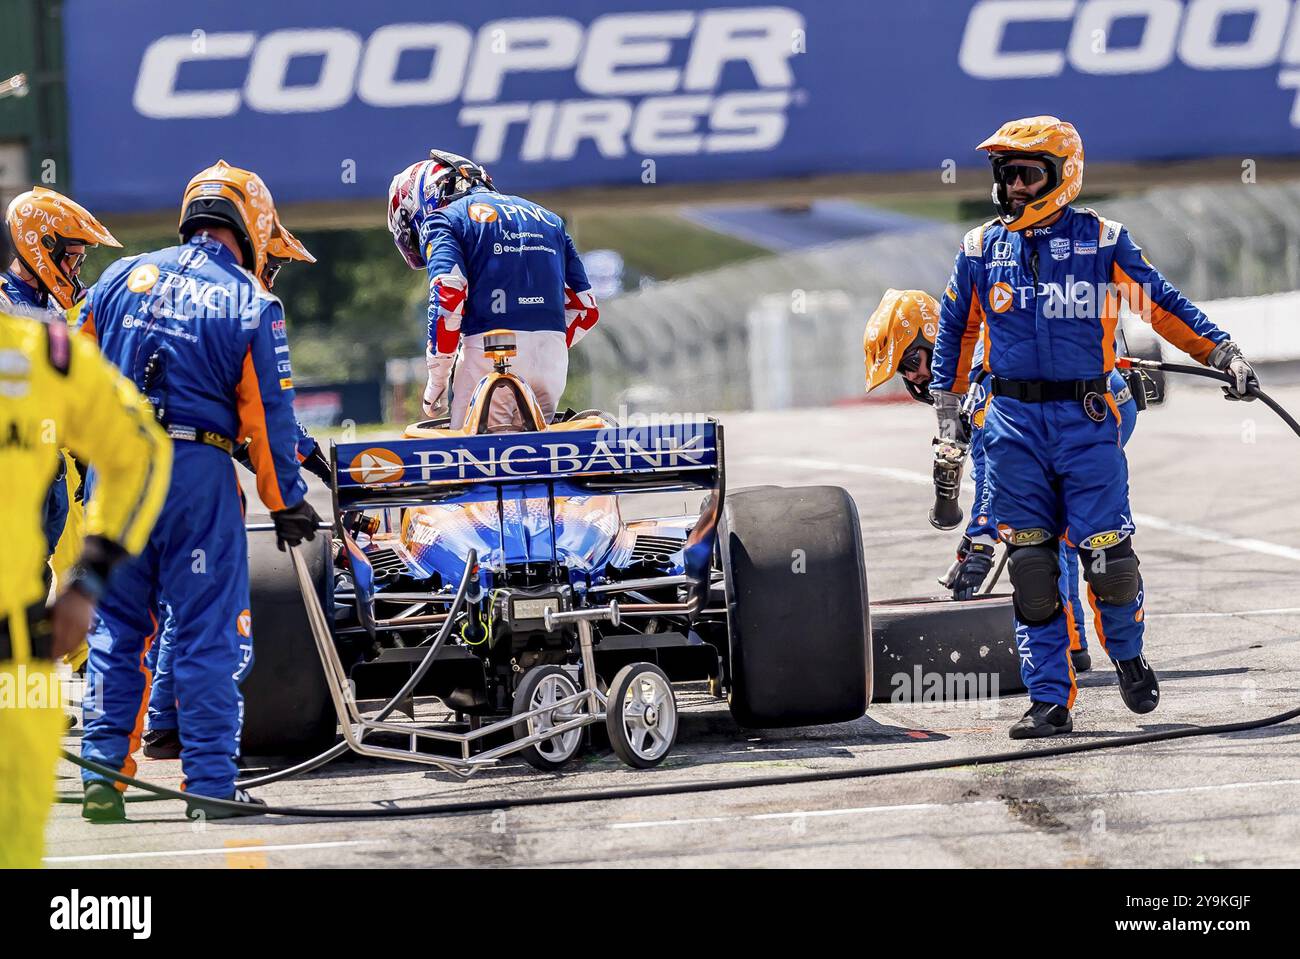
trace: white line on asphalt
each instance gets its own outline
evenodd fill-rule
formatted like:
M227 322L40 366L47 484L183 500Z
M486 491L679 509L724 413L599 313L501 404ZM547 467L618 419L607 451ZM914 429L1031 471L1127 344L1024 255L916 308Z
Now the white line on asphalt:
M1002 799L944 803L917 803L804 811L799 810L759 814L713 817L694 819L676 819L611 823L608 828L621 830L710 823L772 820L873 814L883 812L902 812L973 807L1004 804ZM1300 785L1300 778L1283 780L1238 782L1221 784L1134 790L1122 790L1059 796L1037 797L1036 801L1104 799L1243 789L1273 786L1289 786ZM1022 797L1029 800L1036 797Z
M1253 538L1236 536L1189 524L1171 521L1147 514L1135 513L1133 518L1139 529L1143 526L1175 533L1187 537L1230 547L1300 562L1300 549ZM751 463L755 465L782 465L811 470L869 475L917 485L932 486L932 478L922 473L909 470L804 458L787 458L771 456L758 456L741 459L741 465ZM963 490L972 490L969 483L963 483Z
M1291 607L1287 608L1280 608L1215 612L1209 611L1190 612L1146 613L1144 619L1159 618L1227 618L1239 616L1249 616L1290 615L1300 613L1300 607Z
M1300 549L1251 538L1238 537L1188 524L1166 520L1146 514L1135 513L1133 519L1139 528L1144 526L1176 533L1188 537L1240 549L1300 562Z
M365 845L381 844L384 840L354 840L342 841L239 847L226 846L211 848L96 854L76 856L54 856L44 857L43 863L58 863L104 861L179 856L224 855L234 853L259 853L275 851L293 851Z

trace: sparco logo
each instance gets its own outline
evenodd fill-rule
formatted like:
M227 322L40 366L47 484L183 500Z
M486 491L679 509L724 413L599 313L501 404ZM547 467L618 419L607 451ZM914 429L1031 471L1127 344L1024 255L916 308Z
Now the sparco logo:
M487 22L474 33L459 22L405 23L382 26L367 37L346 29L324 28L210 33L197 51L191 34L164 36L152 42L143 54L134 95L135 110L154 119L227 117L244 109L264 113L311 113L338 110L355 99L376 108L461 104L457 122L477 131L471 155L488 164L501 158L508 135L522 130L519 160L571 160L583 140L591 140L605 157L757 151L772 149L784 138L792 95L794 36L805 27L801 14L785 7L763 6L715 10L606 14L587 24L565 17L510 18ZM506 79L513 74L569 73L576 89L574 99L500 102ZM242 87L177 88L185 64L208 60L235 61L244 66ZM407 54L433 55L427 75L399 79L399 64ZM290 63L303 57L320 61L315 81L307 84L290 82ZM746 66L756 89L720 91L723 76L736 77L736 63ZM672 66L673 50L685 51L685 64Z
M995 79L1059 76L1069 67L1080 73L1103 75L1154 73L1170 67L1176 60L1194 70L1247 70L1281 67L1277 80L1279 88L1300 90L1300 6L1291 0L1124 0L982 0L974 6L967 21L959 56L960 67L971 77ZM1059 39L1030 50L1013 38L1030 23L1072 24L1069 29L1051 34ZM1141 20L1140 41L1123 46L1111 40L1116 22ZM1223 37L1224 20L1233 16L1249 16L1249 31L1244 39ZM1291 126L1300 127L1300 97L1296 95L1290 117Z

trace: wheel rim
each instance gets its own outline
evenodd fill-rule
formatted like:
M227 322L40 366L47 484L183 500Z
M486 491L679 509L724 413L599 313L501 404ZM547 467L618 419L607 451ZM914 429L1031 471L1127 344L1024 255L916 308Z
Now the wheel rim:
M624 739L634 754L647 761L654 761L663 757L671 747L676 731L677 715L669 684L657 673L645 671L633 674L620 706Z
M528 704L529 709L548 709L561 700L576 694L577 689L564 673L546 675L534 690ZM581 728L576 728L564 733L536 743L533 748L544 758L557 762L567 760L575 753L580 743L582 734ZM555 726L575 718L576 714L571 707L564 710L550 710L527 720L530 734L544 733Z

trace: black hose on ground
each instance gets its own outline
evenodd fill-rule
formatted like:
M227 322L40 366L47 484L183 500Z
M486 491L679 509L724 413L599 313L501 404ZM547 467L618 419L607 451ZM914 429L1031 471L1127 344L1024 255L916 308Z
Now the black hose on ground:
M125 776L114 770L62 750L63 759L108 779L152 793L157 797L241 813L247 816L276 816L329 819L372 819L463 814L495 810L711 792L891 776L899 774L1015 762L1183 739L1245 732L1278 725L1300 717L1300 706L1255 720L1160 731L1085 742L1071 742L1048 747L865 768L842 769L745 778L723 782L709 781L555 793L524 797L468 800L408 807L392 806L334 809L264 806L253 807L228 800L202 797ZM1124 357L1116 364L1197 376L1232 382L1231 375L1208 369ZM1300 423L1253 383L1247 391L1270 407L1300 437ZM339 746L294 769L310 765L338 750ZM77 797L59 796L60 802L80 802Z
M459 801L408 807L391 806L336 809L266 806L250 807L245 804L196 796L123 776L113 770L64 752L64 759L123 784L151 791L165 798L197 802L206 807L236 811L257 816L268 815L305 818L348 819L374 819L461 814L518 808L711 792L880 777L907 773L999 764L1189 738L1243 732L1273 726L1300 717L1300 706L1284 712L1256 720L1138 734L1110 739L1067 743L1050 747L865 768L841 769L745 778L732 781L708 781L554 793L531 796Z

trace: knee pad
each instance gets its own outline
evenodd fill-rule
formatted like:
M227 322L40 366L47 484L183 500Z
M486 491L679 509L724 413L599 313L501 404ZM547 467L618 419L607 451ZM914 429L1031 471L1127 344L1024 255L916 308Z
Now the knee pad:
M1010 547L1009 560L1009 574L1013 589L1013 599L1018 617L1027 624L1036 625L1046 623L1055 617L1061 608L1058 588L1059 568L1058 550L1046 544Z
M1103 549L1089 550L1081 547L1079 554L1084 564L1084 577L1091 587L1098 602L1120 606L1132 603L1137 597L1141 589L1141 579L1139 571L1139 561L1133 550L1131 540L1125 537L1121 542Z

